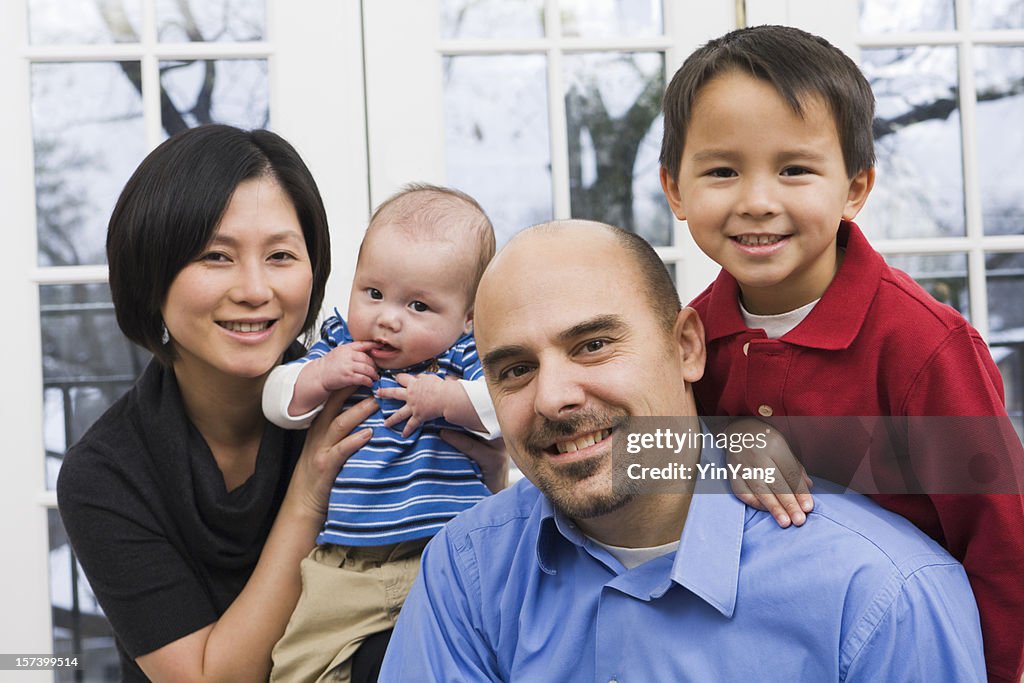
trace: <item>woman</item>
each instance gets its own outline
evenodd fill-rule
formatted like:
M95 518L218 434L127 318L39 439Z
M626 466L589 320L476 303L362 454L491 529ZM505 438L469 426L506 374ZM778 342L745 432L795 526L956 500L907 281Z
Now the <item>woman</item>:
M143 161L123 190L110 220L107 244L111 289L119 325L128 338L150 350L155 357L131 391L117 401L67 454L58 483L59 508L72 546L116 634L125 680L188 681L256 681L268 678L271 648L284 630L300 591L299 562L310 552L322 523L331 481L346 458L366 442L370 430L348 433L375 409L370 399L338 415L343 396L337 396L307 434L282 431L264 421L260 403L263 382L274 366L303 352L295 337L314 326L330 267L328 226L322 199L306 166L289 143L267 130L247 132L220 125L191 129L164 142Z

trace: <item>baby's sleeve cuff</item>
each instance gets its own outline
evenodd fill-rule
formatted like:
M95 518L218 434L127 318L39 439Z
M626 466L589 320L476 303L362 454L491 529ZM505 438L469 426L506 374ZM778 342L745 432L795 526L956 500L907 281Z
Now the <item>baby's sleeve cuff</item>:
M484 428L484 431L467 430L472 433L488 440L498 439L501 434L494 407L486 386L485 380L481 378L476 380L459 379Z
M262 405L265 416L272 423L284 429L295 430L308 428L317 414L323 409L324 404L319 405L312 410L300 416L293 416L289 414L288 409L294 394L294 390L299 374L306 364L294 363L279 366L272 371L265 384L262 397Z

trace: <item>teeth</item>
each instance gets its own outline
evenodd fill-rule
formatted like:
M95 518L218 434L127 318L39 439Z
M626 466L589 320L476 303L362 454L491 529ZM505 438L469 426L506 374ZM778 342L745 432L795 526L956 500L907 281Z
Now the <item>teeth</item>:
M610 434L610 430L599 430L599 431L584 435L572 441L560 443L556 443L557 451L562 454L574 452L592 445L604 439Z
M226 322L220 323L223 327L231 331L245 333L265 331L270 325L272 321L263 321L258 323L238 322Z
M755 235L743 234L745 235L740 235L735 238L739 243L745 246L763 246L773 244L782 240L784 236L776 235Z

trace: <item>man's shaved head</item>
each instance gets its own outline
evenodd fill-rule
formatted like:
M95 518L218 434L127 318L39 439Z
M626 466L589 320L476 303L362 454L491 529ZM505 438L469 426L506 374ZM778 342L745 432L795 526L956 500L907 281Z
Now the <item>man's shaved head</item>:
M520 250L543 249L546 237L562 236L585 241L611 238L616 242L622 253L624 268L633 265L646 291L646 301L667 331L671 329L681 308L681 302L668 270L651 245L641 237L636 234L614 226L594 221L575 219L553 221L537 225L522 231L512 238L502 251L514 252Z

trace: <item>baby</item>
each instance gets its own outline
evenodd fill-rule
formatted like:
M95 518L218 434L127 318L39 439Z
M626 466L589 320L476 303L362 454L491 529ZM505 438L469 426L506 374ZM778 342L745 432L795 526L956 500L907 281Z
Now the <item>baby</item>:
M274 370L266 384L262 403L268 419L285 428L305 428L335 390L358 386L348 403L355 403L374 392L381 409L362 425L374 429L370 442L348 460L333 485L326 521L314 550L302 563L303 592L284 635L274 650L272 680L315 680L327 673L346 681L351 657L365 637L392 627L417 571L423 545L451 518L490 494L477 464L440 438L439 429L454 427L493 438L498 430L471 332L474 299L478 281L496 249L493 228L482 208L470 197L453 189L413 184L387 200L373 214L359 252L346 322L336 312L322 327L321 338L303 358ZM487 481L496 490L503 482Z

